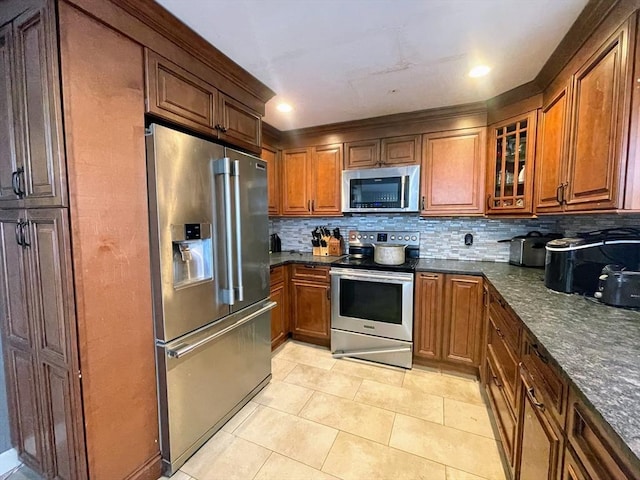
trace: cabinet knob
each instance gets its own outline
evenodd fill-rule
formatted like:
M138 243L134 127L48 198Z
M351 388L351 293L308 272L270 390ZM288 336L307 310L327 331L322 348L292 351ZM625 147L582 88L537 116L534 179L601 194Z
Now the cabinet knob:
M421 210L425 210L425 196L422 196L421 201Z

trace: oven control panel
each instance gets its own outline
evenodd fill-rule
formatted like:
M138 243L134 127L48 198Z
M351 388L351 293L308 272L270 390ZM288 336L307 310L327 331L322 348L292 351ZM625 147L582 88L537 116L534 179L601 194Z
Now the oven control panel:
M375 244L399 244L418 247L420 244L420 232L377 231L366 231L350 230L349 232L348 241L350 246L359 246Z

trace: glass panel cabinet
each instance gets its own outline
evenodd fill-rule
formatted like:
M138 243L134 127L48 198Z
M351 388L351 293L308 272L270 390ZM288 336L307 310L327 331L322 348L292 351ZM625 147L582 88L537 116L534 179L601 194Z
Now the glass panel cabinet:
M533 111L520 117L515 117L493 125L489 128L492 136L488 158L487 179L487 214L516 214L525 215L532 214L533 172L534 163L537 111Z

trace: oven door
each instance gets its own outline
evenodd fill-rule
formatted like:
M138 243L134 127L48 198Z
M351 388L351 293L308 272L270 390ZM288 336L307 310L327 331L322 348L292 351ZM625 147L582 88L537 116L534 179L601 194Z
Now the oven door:
M331 311L331 327L335 329L407 341L412 341L413 319L413 274L409 273L376 271L341 268L332 268L330 272L332 300Z

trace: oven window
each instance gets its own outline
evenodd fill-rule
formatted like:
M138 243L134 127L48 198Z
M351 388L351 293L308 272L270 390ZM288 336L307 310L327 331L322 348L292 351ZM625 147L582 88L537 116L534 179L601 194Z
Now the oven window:
M340 315L350 317L393 324L402 324L402 285L398 284L371 282L340 279Z
M351 208L400 208L402 195L401 186L401 177L392 177L388 178L353 179L350 183L351 187Z

